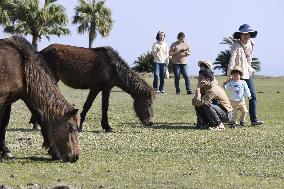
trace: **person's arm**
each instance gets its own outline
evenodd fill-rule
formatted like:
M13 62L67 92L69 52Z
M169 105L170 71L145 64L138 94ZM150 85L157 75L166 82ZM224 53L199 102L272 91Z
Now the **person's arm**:
M166 46L165 53L167 54L165 54L168 60L169 58L169 49L167 43Z
M204 96L201 97L201 94L200 89L201 88L197 87L195 95L193 99L192 100L192 104L195 106L199 107L205 104L208 105L210 104L212 100L216 97L215 93L214 93L211 91L207 91Z
M232 80L226 80L224 83L224 88L227 89L231 88L231 82L230 81Z
M203 105L204 104L201 100L201 90L200 92L201 89L197 86L195 94L192 100L192 105L195 106L199 107Z
M191 53L191 49L189 45L187 43L187 48L185 52L187 56L191 55L192 51Z
M174 44L172 45L171 45L169 53L170 56L173 56L179 53L179 52Z
M158 56L159 51L160 53L161 47L161 46L156 43L154 43L152 48L152 52L153 56L156 56L154 57Z
M227 75L230 76L231 71L235 65L235 62L238 50L237 51L236 45L233 45L231 49L231 55L227 70Z
M204 104L209 105L216 96L214 92L212 91L207 91L203 97L202 96L201 100Z
M249 88L248 87L247 83L244 81L243 80L244 88L244 92L246 96L250 99L251 97L251 93Z
M155 56L156 55L156 51L155 42L152 47L152 55Z

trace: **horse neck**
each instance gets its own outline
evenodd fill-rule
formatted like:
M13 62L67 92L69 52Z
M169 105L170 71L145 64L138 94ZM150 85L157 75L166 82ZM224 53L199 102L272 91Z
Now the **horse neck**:
M39 66L36 62L30 61L25 64L25 72L26 86L24 91L24 95L28 102L32 107L41 111L47 120L53 120L57 117L62 117L67 112L72 109L72 105L70 105L58 89L56 85L50 81L49 77L46 74Z
M116 85L124 91L132 96L133 98L137 96L145 95L145 97L147 92L146 89L143 85L143 81L136 75L130 71L129 71L125 73L122 73L119 75L117 81L116 79L117 84Z

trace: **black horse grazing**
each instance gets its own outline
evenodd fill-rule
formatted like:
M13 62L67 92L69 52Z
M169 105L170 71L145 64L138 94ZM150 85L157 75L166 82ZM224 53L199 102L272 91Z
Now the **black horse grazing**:
M70 104L66 100L53 82L51 82L49 77L39 65L41 60L32 46L28 41L18 36L0 40L0 77L1 81L0 86L0 152L3 157L13 157L5 142L6 127L7 127L10 118L11 104L19 99L22 99L34 115L43 119L38 119L42 127L41 131L44 138L43 147L48 148L49 152L53 159L60 159L67 161L75 162L78 158L79 152L77 133L79 121L77 112L79 111Z
M81 130L86 115L96 97L101 90L102 92L102 115L101 124L103 129L108 132L113 131L108 122L108 114L109 98L112 87L116 86L129 93L134 100L134 109L141 122L146 125L153 125L153 102L155 95L153 88L151 87L133 71L129 67L125 61L120 57L116 51L109 47L103 47L90 49L64 45L54 44L42 50L40 54L45 60L53 75L57 81L61 80L62 82L71 87L77 89L90 89L90 91L81 113L81 121L79 130Z

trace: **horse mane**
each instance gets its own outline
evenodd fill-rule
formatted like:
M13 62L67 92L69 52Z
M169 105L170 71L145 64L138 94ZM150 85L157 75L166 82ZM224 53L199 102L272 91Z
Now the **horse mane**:
M43 67L45 64L43 59L41 59L34 47L24 38L20 36L12 36L12 37L4 39L6 43L10 45L17 50L20 54L23 60L24 70L24 98L28 100L34 108L41 110L46 119L49 121L55 120L57 117L62 116L66 113L74 109L72 105L67 101L59 90L57 86L51 81L49 76L45 72L48 71L47 67Z
M155 94L154 90L146 81L139 77L139 75L128 66L128 65L115 50L111 47L100 47L94 49L102 49L106 50L108 55L110 59L109 61L113 66L116 71L118 78L120 78L121 82L120 84L123 89L132 94L136 94L145 96L149 98L154 99L155 98Z

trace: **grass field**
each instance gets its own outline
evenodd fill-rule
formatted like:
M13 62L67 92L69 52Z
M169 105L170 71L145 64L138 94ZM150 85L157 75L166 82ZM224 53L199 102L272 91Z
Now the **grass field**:
M0 162L0 183L15 188L26 187L30 184L37 184L45 188L49 188L59 185L67 185L73 188L284 188L284 118L284 78L259 78L255 80L258 102L258 116L265 121L265 125L258 127L248 126L244 128L232 129L228 128L223 131L195 130L194 125L196 117L191 101L192 96L185 95L184 83L181 79L181 85L184 94L176 97L172 79L166 80L167 95L158 95L155 102L155 125L151 127L146 127L141 124L133 112L132 97L115 87L111 95L109 113L109 121L115 132L106 134L101 128L100 123L101 112L100 108L101 100L100 96L93 105L84 124L84 132L80 134L80 141L81 151L80 158L77 163L52 162L47 154L47 151L41 148L42 138L39 131L32 131L29 123L30 113L23 103L19 101L13 105L11 118L6 141L16 158ZM67 99L81 109L89 91L73 90L60 83L60 87ZM196 85L196 79L192 78L191 83L194 89ZM223 82L225 77L218 77L219 82ZM152 78L147 78L148 83L152 83Z

